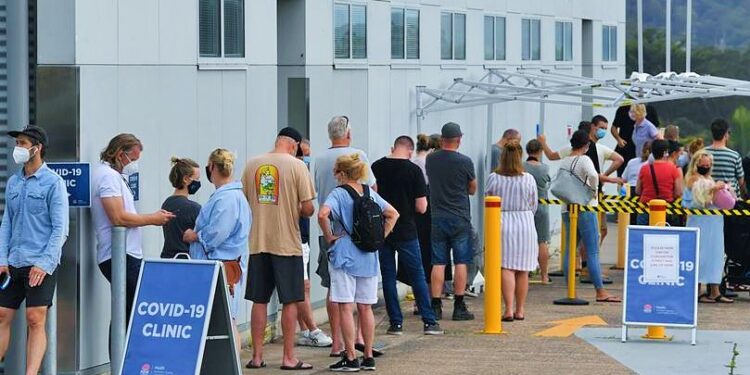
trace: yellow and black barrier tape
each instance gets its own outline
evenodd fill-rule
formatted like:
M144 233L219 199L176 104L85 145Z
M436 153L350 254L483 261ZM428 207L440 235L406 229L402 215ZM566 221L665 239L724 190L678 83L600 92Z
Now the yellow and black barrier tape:
M581 212L587 212L623 213L634 214L645 214L649 213L649 209L638 206L632 206L632 202L620 201L600 201L597 206L579 206ZM714 216L718 215L723 216L750 216L750 209L693 209L678 207L667 207L666 214L679 215ZM558 199L539 199L539 204L548 205L566 205L566 203Z

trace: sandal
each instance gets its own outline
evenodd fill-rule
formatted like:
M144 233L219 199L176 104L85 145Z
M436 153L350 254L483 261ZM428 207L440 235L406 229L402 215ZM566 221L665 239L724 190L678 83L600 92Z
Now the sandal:
M384 352L373 347L372 350L373 357L379 357L385 354L384 353ZM365 345L362 343L356 343L355 346L355 350L364 353L365 349Z
M250 360L245 366L245 368L250 369L258 369L267 367L266 363L263 361L261 361L261 363L257 365L254 364L252 360Z
M509 316L505 317L505 316L500 319L504 322L512 322L514 321L514 317L513 316Z
M616 296L611 295L604 298L598 298L597 297L596 302L607 303L618 303L622 302L620 298Z
M716 302L716 300L714 298L710 297L706 294L701 294L698 298L698 303L711 304L717 303Z
M284 365L280 366L281 371L282 370L294 370L292 371L301 370L312 370L313 368L312 364L305 363L300 360L298 360L298 362L293 366L288 366Z
M720 295L716 297L715 296L714 300L716 303L720 303L729 304L734 303L734 300L726 297L722 295Z
M523 316L519 316L521 315L514 314L513 319L518 321L522 321L526 318Z

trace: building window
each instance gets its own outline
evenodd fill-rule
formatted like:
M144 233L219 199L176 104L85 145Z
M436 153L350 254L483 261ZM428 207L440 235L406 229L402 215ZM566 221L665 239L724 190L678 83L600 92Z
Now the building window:
M505 60L505 49L506 43L505 39L506 29L506 17L484 16L484 38L485 60Z
M392 8L391 11L391 59L409 59L414 60L419 59L420 50L419 47L419 11L414 9Z
M334 4L334 26L335 30L334 35L335 58L340 59L367 59L367 6L341 3Z
M444 60L466 60L466 14L443 12L441 14L441 58Z
M244 0L199 0L199 48L200 56L217 58L224 57L236 58L245 56Z
M540 51L540 37L541 21L538 19L522 19L522 60L530 60L537 61L541 60Z
M572 22L555 22L555 57L556 61L572 61L572 44L573 40L572 35Z
M603 26L602 39L602 61L617 61L617 26Z

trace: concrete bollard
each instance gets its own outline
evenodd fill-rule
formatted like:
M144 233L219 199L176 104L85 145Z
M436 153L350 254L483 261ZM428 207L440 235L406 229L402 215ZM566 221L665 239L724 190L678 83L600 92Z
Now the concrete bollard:
M501 273L502 261L502 248L501 235L502 229L501 198L496 196L489 196L485 198L485 218L484 222L485 246L485 262L484 267L485 289L485 323L483 333L488 334L498 334L502 333L501 309L502 305Z

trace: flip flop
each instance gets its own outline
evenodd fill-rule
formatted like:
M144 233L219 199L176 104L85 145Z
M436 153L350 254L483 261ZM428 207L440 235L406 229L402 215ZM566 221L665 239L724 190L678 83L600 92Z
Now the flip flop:
M718 295L720 296L714 298L714 301L717 303L730 304L734 303L734 300L721 295Z
M515 314L514 313L513 319L518 321L522 321L526 319L525 318L524 316L519 316Z
M289 370L293 371L300 370L312 370L314 367L310 364L305 363L300 360L299 360L296 365L292 366L287 366L283 365L279 368L282 370Z
M600 299L596 299L596 302L607 303L618 303L622 302L619 297L613 296L608 296L608 297Z
M385 353L373 347L372 351L373 357L375 357L376 358L381 356ZM355 350L359 351L363 353L364 353L365 349L365 348L364 344L360 343L356 343L355 346Z
M513 316L509 316L507 317L502 317L501 321L502 320L504 322L512 322L514 321L514 317Z
M711 304L715 304L716 302L717 301L713 298L712 298L705 294L702 295L698 297L698 303Z
M259 365L255 365L251 359L245 366L245 368L252 369L258 369L267 367L266 363L263 360Z

